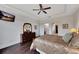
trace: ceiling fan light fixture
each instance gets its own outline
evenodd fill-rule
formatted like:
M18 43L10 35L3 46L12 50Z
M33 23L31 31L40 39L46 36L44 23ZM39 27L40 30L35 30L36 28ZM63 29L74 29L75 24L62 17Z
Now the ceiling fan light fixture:
M34 9L32 10L34 11L38 11L39 10L38 15L42 12L41 11L46 14L48 13L44 10L52 9L50 8L52 7L49 7L43 8L42 4L39 4L40 9Z

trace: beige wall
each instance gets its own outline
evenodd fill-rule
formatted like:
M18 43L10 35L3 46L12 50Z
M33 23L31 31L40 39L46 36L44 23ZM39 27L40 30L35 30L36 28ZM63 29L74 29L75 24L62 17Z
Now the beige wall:
M63 36L65 33L69 32L70 29L75 27L74 17L73 16L65 16L65 17L56 18L51 20L51 21L48 22L43 22L43 24L40 24L40 35L44 35L43 31L44 32L44 25L45 23L49 23L50 25L49 31L53 23L57 24L58 25L58 31L60 32L58 34ZM69 25L69 28L68 29L64 29L62 28L62 24L68 24ZM50 32L50 31L49 32Z
M77 11L74 15L75 19L74 20L76 23L76 28L79 28L79 10L77 10Z
M22 34L23 30L23 24L27 22L31 23L32 24L32 28L33 32L38 32L34 29L34 25L38 24L34 21L27 20L30 18L25 18L21 16L15 15L16 16L15 21L16 22L9 22L0 20L0 49L14 44L22 42L21 41L20 34Z

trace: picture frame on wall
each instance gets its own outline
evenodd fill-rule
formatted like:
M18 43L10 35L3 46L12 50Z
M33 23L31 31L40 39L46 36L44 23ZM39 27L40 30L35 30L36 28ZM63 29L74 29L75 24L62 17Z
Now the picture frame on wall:
M14 22L15 20L15 16L6 12L0 10L0 20L9 21L10 22Z
M68 29L69 25L68 24L64 24L62 25L63 29Z

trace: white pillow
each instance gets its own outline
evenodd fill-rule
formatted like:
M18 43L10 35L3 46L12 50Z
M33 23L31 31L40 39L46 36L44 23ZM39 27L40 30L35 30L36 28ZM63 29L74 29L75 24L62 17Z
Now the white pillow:
M70 41L72 37L72 33L66 33L63 37L63 39L66 43L70 43L68 42Z

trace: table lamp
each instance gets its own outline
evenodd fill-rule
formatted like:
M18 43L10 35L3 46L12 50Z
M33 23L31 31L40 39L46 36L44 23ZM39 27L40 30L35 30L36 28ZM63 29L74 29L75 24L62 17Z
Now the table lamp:
M71 33L76 33L77 31L77 29L75 28L73 28L71 29L70 30Z
M77 34L78 34L78 29L76 28L71 28L70 31L71 32L73 37Z

